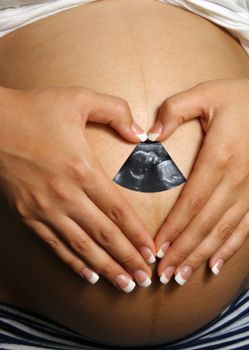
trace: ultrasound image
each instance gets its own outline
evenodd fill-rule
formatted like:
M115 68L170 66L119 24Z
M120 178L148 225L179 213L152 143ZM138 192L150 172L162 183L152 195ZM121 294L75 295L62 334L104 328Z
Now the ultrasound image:
M128 158L114 178L113 181L121 186L122 186L131 190L142 192L158 192L168 190L185 182L186 180L163 146L160 142L152 142L148 140L138 144Z

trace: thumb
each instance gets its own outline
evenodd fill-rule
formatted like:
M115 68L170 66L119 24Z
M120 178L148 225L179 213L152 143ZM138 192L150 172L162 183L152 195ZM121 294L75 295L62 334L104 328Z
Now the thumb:
M90 111L86 119L90 121L98 123L107 124L117 131L123 138L130 142L134 142L135 143L147 140L147 135L141 127L134 121L128 102L123 98L101 93L95 92L93 93L92 98L88 99L88 110Z
M205 89L202 88L204 84L200 84L190 89L179 93L178 93L166 99L162 104L160 108L158 116L156 121L149 131L148 134L148 139L152 141L156 140L160 141L168 137L182 124L192 119L200 117L203 127L206 123L208 118L208 100L205 94Z

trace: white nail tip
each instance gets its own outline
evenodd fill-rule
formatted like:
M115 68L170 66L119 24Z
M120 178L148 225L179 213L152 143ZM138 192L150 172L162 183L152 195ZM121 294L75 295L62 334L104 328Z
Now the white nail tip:
M157 253L158 254L156 254L158 258L163 258L164 256L164 254L161 248L160 248Z
M163 284L167 284L169 281L168 277L167 279L164 273L162 273L160 278L160 282Z
M143 142L147 140L147 134L143 133L141 134L137 134L138 138Z
M92 275L88 280L91 284L95 284L99 279L99 275L97 273L93 272Z
M181 272L177 273L176 277L175 275L175 280L178 284L182 286L183 285L186 283L186 280L182 278L181 274L179 273Z
M155 141L159 135L159 133L149 133L148 136L148 140L153 141Z
M139 282L139 285L143 287L147 287L152 283L151 279L147 276L146 280L143 282Z
M216 275L218 275L220 271L217 267L218 265L218 263L216 263L211 270L212 270L212 272Z
M135 288L136 284L134 281L130 280L129 279L129 283L127 287L121 289L124 291L124 292L129 293Z
M149 264L153 264L156 260L157 259L153 256L155 255L151 255L149 259L147 259L147 261Z

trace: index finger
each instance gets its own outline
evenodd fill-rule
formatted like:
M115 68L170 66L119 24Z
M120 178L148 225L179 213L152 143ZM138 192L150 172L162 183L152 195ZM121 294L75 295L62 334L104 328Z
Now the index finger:
M212 135L207 133L202 148L200 151L192 172L176 203L158 232L155 241L158 253L158 257L163 257L168 244L165 245L165 249L160 249L163 243L167 242L171 242L175 240L193 219L202 209L216 188L222 177L222 172L220 171L224 164L224 151L221 147L214 150Z
M108 177L99 162L94 157L88 158L91 159L91 163L84 170L88 169L89 173L80 183L81 187L87 195L101 211L105 213L119 228L122 232L143 256L147 263L151 264L155 262L156 251L154 242L145 226L140 219L133 208L110 179ZM86 178L91 179L87 182ZM84 164L82 164L83 168Z

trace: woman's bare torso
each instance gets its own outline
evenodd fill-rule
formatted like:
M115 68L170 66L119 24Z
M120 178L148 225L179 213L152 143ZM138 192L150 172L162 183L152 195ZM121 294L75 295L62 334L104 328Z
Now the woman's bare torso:
M105 0L77 7L24 27L0 40L0 85L20 89L59 86L79 85L101 92L123 97L128 101L135 119L147 130L155 118L158 108L166 97L206 80L249 76L249 60L239 44L227 33L204 19L178 8L153 0ZM216 277L211 273L208 264L203 265L182 288L172 281L165 287L159 281L154 264L152 285L147 289L138 287L130 294L123 293L102 278L93 287L70 271L37 236L17 219L1 197L0 204L0 218L1 222L0 237L0 299L42 314L82 334L104 343L130 345L156 344L177 339L200 327L216 316L237 295L248 286L246 279L249 273L248 240L235 256L226 263L221 274ZM129 144L105 127L89 124L87 128L87 137L94 152L111 180L134 148L134 144ZM128 199L148 228L153 238L183 188L179 186L169 191L156 193L141 193L119 188ZM163 144L184 174L188 177L202 141L203 135L198 121L193 121L182 126Z

